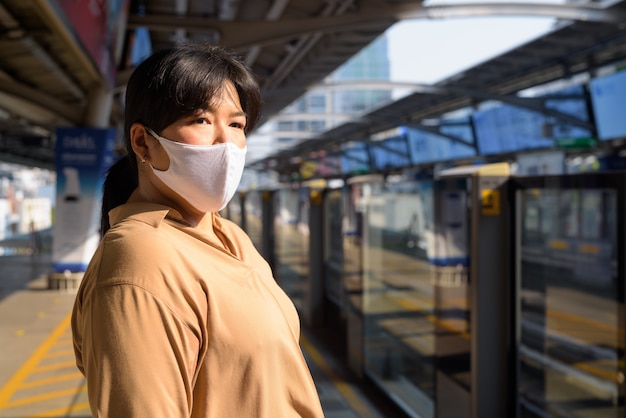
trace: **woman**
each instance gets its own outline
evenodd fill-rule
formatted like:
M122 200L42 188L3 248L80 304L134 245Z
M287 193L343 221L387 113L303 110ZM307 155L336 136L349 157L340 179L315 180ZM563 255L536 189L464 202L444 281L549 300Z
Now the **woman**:
M103 208L110 211L103 218L104 236L84 276L73 311L72 328L77 365L87 378L89 400L93 417L237 417L323 417L322 410L312 378L299 346L299 320L293 304L274 281L270 269L243 231L218 215L236 191L245 163L246 135L257 120L260 107L260 90L249 70L225 50L215 46L188 45L155 53L136 68L127 85L125 127L128 156L113 166L104 185Z

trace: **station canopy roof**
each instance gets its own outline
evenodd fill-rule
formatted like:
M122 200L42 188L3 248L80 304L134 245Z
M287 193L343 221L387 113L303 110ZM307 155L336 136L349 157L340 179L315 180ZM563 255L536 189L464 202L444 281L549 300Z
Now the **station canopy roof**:
M54 129L58 126L82 126L92 117L93 105L102 89L115 89L110 124L115 127L123 118L122 99L125 83L133 69L131 46L141 41L138 28L148 35L153 51L186 40L207 40L234 49L252 69L260 81L264 102L262 122L271 118L344 63L397 22L407 19L488 15L522 15L551 16L562 19L555 29L539 38L431 86L416 86L414 93L398 101L261 161L262 166L287 171L293 158L319 147L329 148L351 139L359 138L400 125L415 123L482 100L515 95L520 90L626 59L626 0L568 4L482 3L429 6L413 0L128 0L128 9L114 10L125 1L98 2L63 0L3 0L0 4L0 160L47 168L54 167ZM109 9L100 11L116 19L96 19L99 10L87 9L108 4Z

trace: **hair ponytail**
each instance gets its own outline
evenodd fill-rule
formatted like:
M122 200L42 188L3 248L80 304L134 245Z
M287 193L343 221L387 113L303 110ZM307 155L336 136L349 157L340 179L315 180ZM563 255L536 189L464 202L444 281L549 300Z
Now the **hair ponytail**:
M138 187L137 171L134 164L132 164L131 157L127 155L121 158L111 166L107 172L104 182L101 211L101 227L100 232L102 237L110 227L109 217L108 214L110 210L125 203L133 192Z

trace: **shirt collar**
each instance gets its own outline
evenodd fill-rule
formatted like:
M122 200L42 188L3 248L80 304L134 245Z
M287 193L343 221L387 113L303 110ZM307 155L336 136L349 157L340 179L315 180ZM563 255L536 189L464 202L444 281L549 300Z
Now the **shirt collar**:
M175 221L186 224L179 212L165 205L147 202L133 202L121 205L113 209L109 213L110 225L112 226L120 222L125 219L136 219L157 228L166 217Z

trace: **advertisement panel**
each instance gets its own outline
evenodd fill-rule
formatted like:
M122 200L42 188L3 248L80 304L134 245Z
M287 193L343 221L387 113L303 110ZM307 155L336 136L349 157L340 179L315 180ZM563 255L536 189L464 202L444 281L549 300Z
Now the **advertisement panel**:
M55 0L64 16L68 26L72 28L74 33L103 76L109 83L113 82L120 59L128 12L129 0Z
M57 176L55 221L53 231L53 272L79 272L84 271L99 242L100 230L101 191L105 174L113 161L116 136L115 129L59 127L56 133L56 168Z

